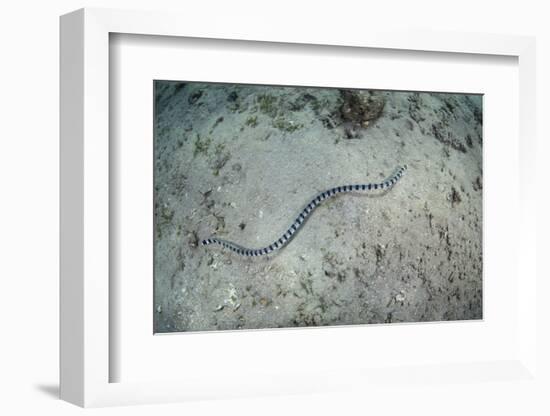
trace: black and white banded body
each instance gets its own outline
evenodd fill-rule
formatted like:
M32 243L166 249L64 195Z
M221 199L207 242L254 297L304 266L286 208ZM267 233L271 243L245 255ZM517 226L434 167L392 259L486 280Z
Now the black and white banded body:
M319 194L308 203L284 234L277 240L265 247L255 249L242 246L233 242L229 241L213 236L206 239L202 240L202 245L218 244L240 255L247 256L261 256L266 255L285 246L297 232L312 212L324 201L340 193L369 191L378 190L386 190L394 186L402 176L407 168L405 164L403 167L398 168L394 174L383 182L377 183L347 185L335 187L325 191Z

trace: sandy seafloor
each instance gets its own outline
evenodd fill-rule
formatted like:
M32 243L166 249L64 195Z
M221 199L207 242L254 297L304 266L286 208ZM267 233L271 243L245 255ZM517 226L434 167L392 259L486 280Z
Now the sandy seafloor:
M482 319L482 96L476 95L400 92L374 92L376 100L385 104L379 116L368 123L354 123L342 117L343 95L339 89L326 89L167 82L155 82L155 238L154 299L155 332L220 330ZM409 167L404 176L389 192L342 194L320 204L287 247L270 255L249 259L215 245L201 246L199 241L214 234L248 247L261 248L280 238L306 203L319 192L340 185L381 181L405 163Z

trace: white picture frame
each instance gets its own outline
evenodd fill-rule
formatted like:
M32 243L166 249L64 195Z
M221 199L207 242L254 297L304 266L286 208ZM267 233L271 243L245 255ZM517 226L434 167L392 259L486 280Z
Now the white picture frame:
M319 373L289 372L253 380L239 379L229 385L211 378L191 378L179 381L111 382L110 366L116 358L110 348L110 298L109 217L110 162L109 150L109 36L114 33L261 42L279 42L283 49L285 44L330 45L334 47L377 48L388 50L426 51L445 54L499 55L517 58L519 70L519 176L517 180L520 186L518 205L517 273L522 272L517 294L517 349L505 359L458 364L452 362L424 366L419 361L415 375L422 380L433 378L435 372L447 380L481 380L471 375L479 372L518 381L536 377L536 307L536 289L535 252L532 248L535 230L535 202L533 197L535 164L535 40L529 37L458 33L402 32L356 29L327 35L321 26L312 25L307 32L291 27L281 31L275 26L265 25L235 32L231 22L218 21L215 26L206 27L198 21L186 19L176 14L98 9L83 9L61 17L61 281L61 329L60 350L61 398L81 406L99 406L191 400L197 398L236 397L270 394L333 391L370 384L403 374L394 368L382 368L366 372L321 367L319 371L332 374L320 381ZM314 336L312 332L300 336Z

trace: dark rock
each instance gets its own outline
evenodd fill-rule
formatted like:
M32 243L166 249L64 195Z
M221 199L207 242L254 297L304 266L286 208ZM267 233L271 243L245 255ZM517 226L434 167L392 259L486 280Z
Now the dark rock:
M381 115L385 105L385 98L380 92L372 91L340 90L340 92L343 102L340 108L340 115L343 121L353 124L356 127L366 128L369 124L379 118Z

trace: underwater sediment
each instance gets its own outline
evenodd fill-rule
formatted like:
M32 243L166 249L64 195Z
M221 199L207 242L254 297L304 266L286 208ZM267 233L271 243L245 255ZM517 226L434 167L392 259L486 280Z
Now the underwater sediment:
M156 81L155 88L155 254L154 276L155 332L195 331L482 319L482 98L478 95L348 90ZM247 257L221 247L202 246L200 241L212 235L250 247L267 247L283 234L313 196L343 184L381 183L398 166L408 165L407 174L387 192L336 195L316 207L290 245L263 256Z

